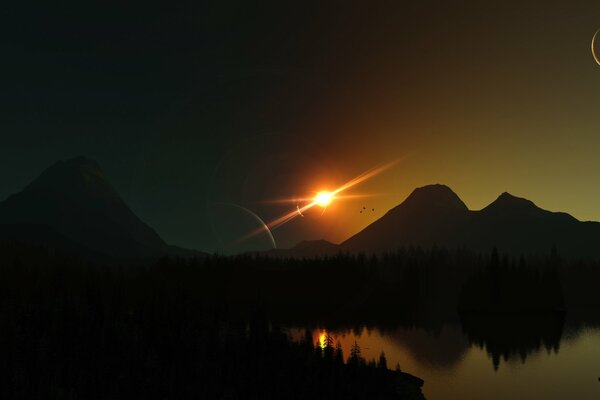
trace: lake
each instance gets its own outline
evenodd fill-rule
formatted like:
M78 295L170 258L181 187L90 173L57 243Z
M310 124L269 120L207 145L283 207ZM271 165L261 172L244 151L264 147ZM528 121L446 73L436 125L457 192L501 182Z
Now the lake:
M368 360L377 359L382 351L386 354L388 367L394 369L398 362L402 370L424 379L423 392L428 400L519 400L562 400L566 399L597 400L600 396L600 328L565 328L559 338L550 340L540 337L536 343L527 342L526 348L518 343L507 343L500 352L496 343L475 340L457 325L446 325L435 333L421 329L397 328L358 328L343 330L311 329L315 343L321 341L327 331L342 347L346 358L350 352L351 345L356 341L361 349L362 356ZM289 330L292 338L300 338L304 329L294 328Z

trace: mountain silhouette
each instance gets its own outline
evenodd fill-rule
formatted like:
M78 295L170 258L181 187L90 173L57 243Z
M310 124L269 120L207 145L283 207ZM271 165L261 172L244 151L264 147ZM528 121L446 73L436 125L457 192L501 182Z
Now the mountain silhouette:
M190 255L194 252L167 245L157 233L133 213L104 175L98 163L83 157L79 157L65 161L59 161L47 169L23 190L10 196L0 204L0 238L31 242L44 245L98 260L137 260L154 259L166 254Z
M441 246L451 248L463 247L474 250L488 252L495 246L501 251L517 255L524 254L548 254L555 245L561 255L572 257L600 257L600 222L582 222L566 213L543 210L529 200L517 197L505 192L484 209L476 211L469 210L462 200L446 185L434 184L415 189L402 203L388 211L385 215L339 245L326 246L321 242L312 246L305 244L300 248L293 248L287 254L313 256L321 249L326 249L328 254L341 252L356 253L375 253L394 250L412 245L424 247ZM279 255L286 254L284 250Z
M549 253L552 246L556 246L562 255L585 257L600 255L600 222L581 222L568 214L560 212L551 212L537 207L532 201L514 196L508 193L503 193L493 202L482 210L476 211L469 210L451 189L443 185L429 185L415 190L406 200L369 226L340 245L343 250L353 252L362 251L369 252L393 249L407 245L461 247L484 251L488 251L495 246L504 251L515 254L528 253Z
M489 205L480 211L474 213L474 217L463 234L463 242L479 249L494 245L503 250L515 253L548 253L552 246L556 246L562 255L588 257L600 257L600 222L582 222L566 213L543 210L529 200L517 197L505 192Z
M266 252L268 255L276 257L282 256L283 257L300 257L307 258L327 256L331 256L336 254L340 251L339 246L328 241L324 240L305 240L307 241L302 241L290 249L271 249Z
M415 189L404 202L390 210L382 217L340 245L342 250L353 252L361 251L370 252L375 252L395 249L405 244L431 245L437 243L441 244L447 242L454 236L455 232L469 220L471 214L467 207L451 189L443 185L436 184Z
M547 253L555 245L561 255L580 257L600 257L600 222L582 222L565 213L543 210L529 200L517 197L505 192L487 207L477 211L469 210L462 200L446 185L434 184L415 189L402 203L388 211L385 215L339 245L322 240L305 241L290 249L271 250L268 254L280 257L312 257L345 253L377 253L414 245L423 247L442 246L451 248L462 247L480 251L488 251L494 247L513 254ZM23 190L0 202L0 240L14 240L38 244L95 260L106 261L152 260L164 255L191 256L203 256L204 253L168 245L156 232L133 213L104 175L98 163L83 157L56 162Z

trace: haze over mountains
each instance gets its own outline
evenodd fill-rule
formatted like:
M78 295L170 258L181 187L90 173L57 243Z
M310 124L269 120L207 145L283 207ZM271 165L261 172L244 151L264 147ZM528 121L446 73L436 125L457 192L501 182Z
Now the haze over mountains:
M335 254L339 252L360 253L379 253L413 245L428 247L436 245L451 248L463 247L486 252L496 246L499 250L515 254L548 253L554 245L562 256L585 257L600 257L600 222L582 222L565 213L546 211L536 206L533 202L504 193L488 206L478 211L471 211L449 187L437 184L415 189L407 199L361 231L339 245L322 240L301 242L293 248L272 250L267 254L288 257L312 257ZM0 202L0 240L17 240L59 249L69 254L100 261L152 260L167 254L182 256L201 256L205 254L168 245L156 232L133 213L108 181L95 161L81 157L65 161L59 161L46 170L23 190Z
M14 239L59 249L68 253L100 261L151 260L166 254L188 255L201 254L167 245L159 235L132 212L106 178L96 162L83 157L79 157L66 161L59 161L47 169L22 191L10 196L0 204L0 239Z

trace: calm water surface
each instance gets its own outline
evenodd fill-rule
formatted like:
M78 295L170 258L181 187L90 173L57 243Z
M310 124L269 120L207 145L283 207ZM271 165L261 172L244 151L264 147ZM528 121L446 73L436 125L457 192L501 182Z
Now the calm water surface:
M588 400L600 400L600 329L590 328L575 330L565 330L558 344L546 345L542 339L539 345L525 352L517 350L501 355L495 368L491 352L485 344L472 344L462 332L460 326L446 326L439 332L433 333L418 329L389 329L385 330L364 328L344 331L328 331L334 338L341 343L345 357L349 354L351 345L356 341L361 348L362 354L367 360L378 357L384 350L390 368L394 368L398 362L402 370L426 380L423 390L427 400L507 400L563 400L567 399ZM315 342L320 341L327 330L313 329L312 334ZM291 337L299 338L303 335L304 329L290 329Z

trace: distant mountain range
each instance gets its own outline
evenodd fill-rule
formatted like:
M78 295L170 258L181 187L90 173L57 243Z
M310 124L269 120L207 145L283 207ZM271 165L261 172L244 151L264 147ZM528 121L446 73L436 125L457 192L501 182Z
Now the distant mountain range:
M18 240L61 250L67 253L98 261L116 261L120 262L152 260L167 254L182 256L201 256L202 253L168 245L156 232L133 213L105 177L100 167L95 161L81 157L65 161L59 161L46 170L22 191L10 196L0 204L0 240Z
M312 257L342 253L379 253L413 245L422 247L441 246L449 248L461 247L488 252L495 246L501 251L517 254L546 253L555 245L561 255L580 257L600 257L600 222L580 222L566 213L545 211L530 201L503 193L491 204L479 211L471 211L449 187L437 184L415 189L404 202L388 211L385 215L342 243L334 244L323 240L302 242L293 248L270 250L267 254L280 257ZM104 262L120 262L154 260L163 255L173 255L186 257L201 256L205 253L169 245L150 227L134 214L108 181L96 161L80 157L66 161L59 161L46 170L23 190L0 202L0 240L16 240L61 250L66 253Z
M491 204L479 211L470 210L448 186L436 184L415 189L404 202L388 211L385 215L339 245L323 241L305 242L291 249L272 251L274 255L311 257L317 254L333 255L339 252L360 253L378 253L413 245L427 248L435 245L450 248L462 247L487 252L496 247L501 251L516 254L548 254L555 245L560 255L576 257L600 257L600 222L581 222L568 214L543 210L530 201L504 192Z

